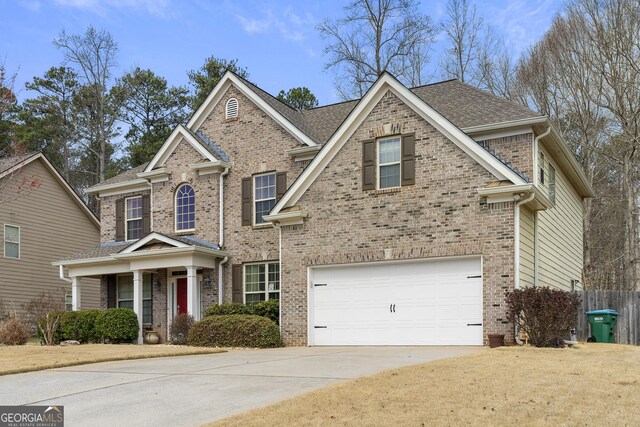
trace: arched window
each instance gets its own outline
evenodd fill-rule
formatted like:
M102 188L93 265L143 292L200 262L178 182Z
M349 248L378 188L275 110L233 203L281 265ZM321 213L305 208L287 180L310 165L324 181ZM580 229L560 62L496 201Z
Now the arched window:
M195 193L192 186L185 184L178 188L176 195L175 211L176 231L195 230Z
M226 106L226 110L225 117L226 119L237 118L238 116L238 102L236 98L231 98L227 101Z

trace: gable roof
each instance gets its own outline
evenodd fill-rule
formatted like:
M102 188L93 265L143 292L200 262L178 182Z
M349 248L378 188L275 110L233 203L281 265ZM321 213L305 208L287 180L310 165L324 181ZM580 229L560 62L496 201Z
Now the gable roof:
M72 199L89 218L96 227L100 228L100 221L78 194L58 171L42 152L33 152L22 155L6 157L0 159L0 179L1 179L19 170L35 160L40 160L62 187L69 195Z
M204 139L194 132L182 125L178 125L167 139L160 149L149 163L148 163L143 172L150 172L155 168L163 165L179 144L183 137L192 147L206 159L211 162L217 162L222 161L221 150L216 150Z
M193 131L197 131L204 121L219 102L230 86L233 85L245 96L253 102L286 130L303 145L314 146L319 144L313 139L314 131L306 125L303 117L300 112L287 106L275 98L256 86L248 82L230 71L226 71L223 76L203 103L193 115L186 126Z
M291 186L270 212L269 216L276 215L285 208L294 206L311 185L382 98L388 90L395 95L477 162L492 174L499 180L508 180L515 184L525 184L526 180L489 152L479 145L475 141L414 93L405 87L394 77L388 73L384 73L368 91L307 167Z

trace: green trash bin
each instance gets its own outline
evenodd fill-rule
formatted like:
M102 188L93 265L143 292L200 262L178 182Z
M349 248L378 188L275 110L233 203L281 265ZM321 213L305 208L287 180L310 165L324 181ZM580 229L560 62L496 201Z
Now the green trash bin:
M611 343L615 343L614 329L617 321L618 313L617 311L609 309L599 310L586 312L591 329L591 335L588 340L590 342Z

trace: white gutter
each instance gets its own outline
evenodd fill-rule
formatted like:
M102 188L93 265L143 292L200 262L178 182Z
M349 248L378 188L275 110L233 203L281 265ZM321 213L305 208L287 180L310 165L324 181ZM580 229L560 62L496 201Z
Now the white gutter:
M229 172L229 167L226 167L224 171L220 174L219 181L219 248L223 249L222 248L224 244L224 178ZM228 256L225 256L223 260L218 264L218 303L220 306L223 302L223 281L222 266L228 262L229 258Z
M514 198L514 266L514 289L519 289L520 285L520 269L519 265L520 259L520 206L533 200L535 196L535 193L531 193L527 198L520 200L521 195L515 195ZM523 344L519 337L519 332L516 325L514 334L516 342L520 345L524 345Z
M482 125L461 128L462 131L468 134L478 133L483 132L496 130L511 127L533 125L542 123L546 122L548 118L544 116L531 117L531 118L515 120Z
M535 137L533 145L533 182L535 186L538 186L539 175L538 170L538 153L539 141L544 137L550 134L552 129L551 126L548 126L547 130L543 133Z
M59 278L68 283L72 283L72 280L65 277L64 276L64 267L63 265L59 265Z

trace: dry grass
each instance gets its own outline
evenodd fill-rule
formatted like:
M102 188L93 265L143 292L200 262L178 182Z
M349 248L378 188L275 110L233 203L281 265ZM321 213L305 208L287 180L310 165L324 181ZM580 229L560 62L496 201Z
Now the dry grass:
M109 361L139 359L161 357L216 353L224 350L179 346L157 345L153 346L145 345L117 345L95 344L84 344L72 346L56 346L52 347L31 345L21 346L0 346L0 375L4 375L18 373L85 364Z
M634 426L640 424L640 348L628 346L591 344L569 349L502 348L486 349L472 355L389 371L373 376L342 383L273 405L223 420L211 425L238 426L310 425L314 426L371 425L419 426L462 425L585 425Z

